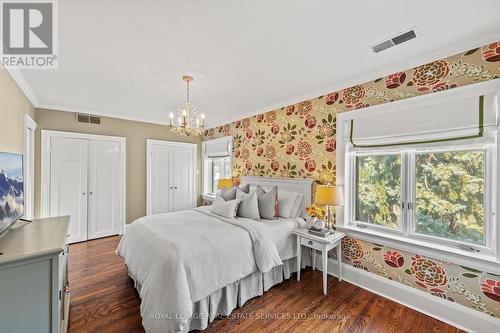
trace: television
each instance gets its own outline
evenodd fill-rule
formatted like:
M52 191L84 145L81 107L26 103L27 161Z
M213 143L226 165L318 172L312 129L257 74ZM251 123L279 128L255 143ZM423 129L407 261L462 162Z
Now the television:
M3 152L0 152L0 235L6 231L10 226L23 216L24 212L24 195L23 172L23 155Z

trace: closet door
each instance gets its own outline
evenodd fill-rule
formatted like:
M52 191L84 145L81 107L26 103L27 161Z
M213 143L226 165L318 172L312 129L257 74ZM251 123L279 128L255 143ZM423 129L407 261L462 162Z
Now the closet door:
M93 239L118 234L120 230L123 210L121 206L122 199L121 196L123 191L122 187L120 161L120 143L115 141L103 141L91 140L89 143L89 169L88 202L89 206L88 213L88 239Z
M54 137L51 139L50 170L50 193L49 212L50 216L55 216L70 215L69 237L68 242L77 242L87 240L87 188L88 140L59 137Z
M149 198L150 204L149 214L160 214L172 211L173 203L173 198L172 194L174 190L173 185L171 182L171 174L172 170L171 166L172 162L172 150L171 146L162 144L152 144L150 147L150 164L148 172L149 174Z
M173 211L184 210L194 208L196 205L194 201L195 195L195 185L194 181L195 165L195 148L188 146L174 146L173 149L172 179L172 183L174 187L173 198Z

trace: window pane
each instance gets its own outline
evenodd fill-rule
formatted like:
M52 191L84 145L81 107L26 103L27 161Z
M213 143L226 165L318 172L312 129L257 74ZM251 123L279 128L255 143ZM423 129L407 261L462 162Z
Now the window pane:
M481 151L458 151L454 152L436 152L419 154L415 155L416 163L416 232L449 239L480 244L484 244L484 197L485 153Z
M212 179L213 189L213 193L217 192L217 182L220 177L220 160L213 160L212 163Z
M231 166L230 159L226 158L225 160L224 158L224 163L225 167L224 169L225 173L224 174L224 178L229 179L227 178L231 178Z
M377 155L375 156L360 156L356 157L356 218L357 221L366 222L391 228L401 228L401 155Z

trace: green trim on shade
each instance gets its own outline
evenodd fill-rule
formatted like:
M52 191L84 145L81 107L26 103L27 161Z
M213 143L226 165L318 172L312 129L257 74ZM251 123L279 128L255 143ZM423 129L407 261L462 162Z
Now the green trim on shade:
M350 137L350 141L353 147L360 148L377 148L384 147L401 146L408 145L423 144L444 142L460 140L473 139L483 137L484 133L484 97L482 94L479 98L479 115L478 134L476 135L467 136L451 138L416 141L383 144L367 145L363 145L355 144L353 140L354 123L354 119L351 119Z

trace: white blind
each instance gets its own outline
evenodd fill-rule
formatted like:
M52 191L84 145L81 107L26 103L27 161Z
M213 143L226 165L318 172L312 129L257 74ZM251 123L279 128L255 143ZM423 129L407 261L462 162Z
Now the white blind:
M225 157L230 156L230 143L227 139L222 141L206 142L205 147L205 153L204 151L205 156L210 158L219 157Z
M434 142L481 137L486 130L496 128L498 120L496 100L493 95L473 97L402 110L392 111L372 116L368 115L352 119L345 139L356 147L371 147L390 146Z

